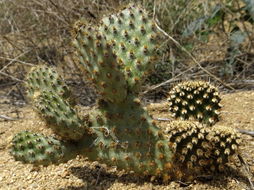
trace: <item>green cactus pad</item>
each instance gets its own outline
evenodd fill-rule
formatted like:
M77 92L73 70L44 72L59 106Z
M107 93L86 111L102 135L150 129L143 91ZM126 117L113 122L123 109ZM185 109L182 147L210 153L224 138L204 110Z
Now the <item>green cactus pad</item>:
M222 107L220 103L221 99L219 96L218 89L213 86L207 82L201 81L186 81L188 82L183 82L177 85L169 92L169 96L168 100L169 104L169 110L173 113L172 115L176 118L180 118L184 120L192 119L196 119L200 122L211 125L215 124L219 119L219 111L221 107Z
M64 162L74 157L76 155L71 152L73 151L74 153L74 149L72 146L57 140L51 137L46 137L42 135L38 134L35 134L27 131L23 131L15 135L12 142L12 148L11 153L17 161L21 161L24 163L28 163L36 165L41 165L58 164L62 162Z
M49 67L45 65L40 65L38 66L32 67L30 71L27 76L26 85L28 90L28 94L29 98L33 99L33 96L37 96L40 92L44 90L46 91L50 91L63 97L66 99L70 97L70 91L68 87L66 85L63 80L54 69Z
M82 122L76 112L69 103L71 98L71 94L68 88L65 84L63 80L53 68L48 67L44 65L40 65L32 68L27 77L27 83L28 95L36 109L47 122L52 129L58 134L64 138L72 140L77 140L81 138L85 132Z
M139 87L140 83L145 76L153 69L155 63L157 46L159 39L158 33L156 30L156 26L152 18L150 18L146 12L142 9L137 6L132 5L116 14L111 15L102 19L102 24L99 28L100 31L104 33L107 40L109 42L113 45L113 50L117 56L117 60L123 71L128 84L134 90Z
M76 22L74 31L75 39L73 42L78 51L78 55L80 59L80 66L82 70L86 73L86 77L93 82L99 93L107 100L113 102L119 102L123 101L126 97L127 90L126 83L124 76L120 71L117 62L116 55L112 51L112 44L106 41L105 36L101 32L94 28L82 22Z
M130 6L116 14L111 15L102 19L101 25L93 27L90 25L80 21L75 24L74 29L74 35L75 39L73 43L77 50L82 68L96 85L97 89L101 89L101 93L110 100L122 100L126 95L127 90L133 93L138 93L143 78L153 69L157 53L157 46L159 39L155 23L144 10L136 6Z
M92 147L83 153L91 160L96 160L102 163L105 163L112 166L116 166L120 169L124 169L127 171L134 171L138 175L153 176L158 178L162 178L166 181L173 177L172 162L171 148L168 144L168 140L166 138L154 124L145 110L141 107L140 100L137 98L128 97L125 102L118 104L113 104L109 102L105 102L104 100L99 100L97 109L90 113L89 118L92 128L96 134L97 138ZM86 139L82 143L84 147L83 150L86 150L87 143Z
M82 137L85 132L85 128L81 119L77 115L75 110L70 106L68 102L58 95L53 93L52 91L42 91L41 94L36 97L34 97L34 104L36 108L41 114L42 118L44 118L47 122L50 128L54 130L54 132L62 137L62 138L67 139L74 140L78 140Z

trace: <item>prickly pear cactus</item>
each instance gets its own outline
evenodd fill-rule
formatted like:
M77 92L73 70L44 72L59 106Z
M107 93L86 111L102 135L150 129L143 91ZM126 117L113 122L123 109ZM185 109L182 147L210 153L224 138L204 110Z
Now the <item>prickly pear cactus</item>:
M172 160L171 148L162 132L152 121L146 110L142 107L139 99L137 95L140 90L141 83L148 72L153 67L156 54L156 44L158 44L159 40L153 20L149 18L145 11L135 6L131 6L116 14L103 18L100 26L94 28L88 24L80 22L76 23L74 30L74 44L78 51L78 55L80 58L80 68L85 71L86 77L92 81L100 94L101 98L98 102L98 107L90 114L88 119L98 138L94 143L93 152L97 152L93 159L112 165L117 165L119 169L124 169L128 171L135 171L137 174L161 177L165 180L170 179Z
M48 165L53 163L56 164L63 162L64 160L68 160L74 157L74 154L71 154L75 151L71 151L70 147L65 147L71 145L66 145L58 140L51 137L45 137L42 135L37 134L29 132L30 131L24 131L15 135L14 139L13 137L13 142L12 153L16 160L20 161L24 161L24 159L27 163L31 163L35 165Z
M83 135L84 131L81 118L77 115L75 110L71 107L70 103L72 102L70 96L70 91L64 82L62 78L58 75L56 71L45 66L39 66L37 67L33 67L27 76L27 82L28 96L36 109L40 114L44 118L54 131L65 139L76 140L80 139Z
M90 160L108 164L127 171L133 171L137 175L148 176L162 179L165 183L172 179L183 179L184 172L188 172L184 167L185 161L189 160L199 164L199 160L193 158L199 149L203 150L206 143L212 154L216 147L221 150L222 145L205 138L206 133L211 133L206 129L202 129L195 125L187 123L180 133L181 138L174 137L178 132L170 134L171 130L165 131L156 126L137 96L143 80L155 63L156 55L156 44L160 43L154 22L141 7L131 5L117 13L104 18L97 27L80 21L75 24L73 34L74 39L73 43L76 48L79 59L79 66L84 73L86 78L92 81L100 96L95 107L86 115L81 117L70 102L70 94L63 81L52 68L41 66L35 67L28 75L28 85L29 96L36 109L46 121L49 127L62 138L58 140L29 132L21 132L14 137L11 154L18 160L26 163L47 165L51 163L60 163L72 158L78 154L85 156ZM179 157L183 163L179 168L177 157ZM219 136L220 142L225 140L225 136ZM237 147L234 147L229 154L233 154ZM194 143L191 148L188 142ZM187 153L183 147L187 145ZM219 152L218 159L223 154ZM187 141L183 137L185 133ZM226 143L230 144L226 137ZM230 130L228 135L232 136Z
M201 81L187 81L177 84L169 93L168 101L169 103L169 109L172 113L173 117L180 118L184 120L195 119L201 122L206 124L211 125L215 124L219 119L219 111L221 107L222 107L220 103L221 99L218 92L217 88L213 86L207 82Z

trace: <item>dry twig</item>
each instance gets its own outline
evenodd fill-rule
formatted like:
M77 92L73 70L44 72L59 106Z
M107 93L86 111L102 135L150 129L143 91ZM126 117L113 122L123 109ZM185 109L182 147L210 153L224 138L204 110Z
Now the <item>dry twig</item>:
M8 117L10 116L0 115L0 119L8 120L13 121L18 120L16 118Z
M32 50L27 50L29 51L26 51L17 56L13 59L7 58L11 61L3 67L0 71L1 72L2 72L13 63L17 61L17 59L23 56ZM0 57L1 58L5 59L6 58Z
M253 190L254 190L254 186L252 182L251 176L252 176L249 166L244 160L240 154L238 154L238 157L241 163L244 168L245 171L247 175L248 180L250 184L250 189Z
M206 73L213 78L218 81L226 87L232 90L236 90L233 87L223 82L222 80L211 73L203 67L201 65L189 51L188 51L177 41L161 28L159 27L157 23L155 23L157 28L158 28L159 32L160 31L167 37L171 40L182 50L196 63L194 64L197 64L199 68L205 72Z

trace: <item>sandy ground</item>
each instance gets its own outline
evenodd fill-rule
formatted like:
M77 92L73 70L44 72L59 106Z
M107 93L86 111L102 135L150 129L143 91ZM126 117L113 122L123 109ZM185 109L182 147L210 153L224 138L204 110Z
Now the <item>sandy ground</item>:
M37 190L94 190L115 190L139 189L146 190L179 189L194 189L198 190L203 189L225 189L238 190L249 189L250 185L248 181L248 177L254 179L252 176L254 175L254 137L247 135L242 135L243 140L243 144L241 148L242 156L249 165L250 173L241 167L239 162L227 168L225 173L214 176L206 176L199 179L190 184L178 182L172 182L166 185L159 184L155 182L151 182L147 179L134 177L130 174L126 174L122 171L116 171L116 168L110 168L95 162L91 163L84 158L77 157L76 159L71 160L67 163L56 166L40 167L36 168L31 165L25 165L15 161L9 154L9 148L11 140L14 134L22 130L27 129L46 134L51 134L50 130L44 128L44 124L28 105L18 109L19 113L20 119L15 121L5 121L0 119L0 190L10 190L23 189L28 190L32 189ZM226 125L235 128L254 130L254 91L230 93L222 96L222 103L224 106L222 111L220 124ZM169 118L169 114L167 111L167 104L164 102L157 104L152 104L147 107L153 117L163 117ZM8 114L8 116L16 116L16 108L10 106L8 100L0 99L0 114ZM163 127L167 122L157 122Z

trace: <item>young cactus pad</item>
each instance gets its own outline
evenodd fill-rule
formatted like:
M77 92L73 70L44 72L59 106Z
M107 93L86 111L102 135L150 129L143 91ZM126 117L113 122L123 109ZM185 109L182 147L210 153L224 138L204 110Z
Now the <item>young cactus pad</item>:
M74 157L73 150L71 152L72 146L71 148L71 144L67 144L63 143L60 141L51 137L44 137L43 135L32 133L28 131L23 131L17 134L16 134L13 140L12 154L15 158L16 160L28 163L31 163L35 165L48 165L53 163L56 164L66 161Z
M65 139L76 140L80 139L84 133L84 129L82 121L71 106L70 103L70 92L68 88L65 84L63 80L57 73L54 69L44 66L36 66L38 67L33 67L27 76L27 81L26 85L28 90L28 96L31 100L33 104L36 109L54 131Z
M160 178L166 182L171 179L182 178L176 164L176 155L174 142L182 145L182 141L174 140L173 144L168 137L169 133L157 127L141 103L137 95L140 90L141 82L153 66L156 54L156 44L160 43L154 22L141 7L132 5L113 15L103 18L98 27L78 21L74 27L74 39L73 43L76 48L80 62L79 66L85 74L87 79L91 80L100 94L97 104L87 115L81 118L69 102L69 96L65 95L65 85L51 68L39 66L33 69L28 75L28 86L31 99L37 110L55 132L62 137L61 140L53 140L49 137L28 132L21 132L14 137L11 154L18 160L27 163L47 165L51 163L60 163L72 158L76 154L82 155L93 161L98 161L128 171L133 171L138 175ZM197 128L191 124L184 133L188 134ZM203 143L201 138L198 143Z
M169 97L168 99L169 105L169 110L175 118L180 118L186 120L193 118L203 123L211 125L215 124L219 119L219 111L221 107L222 107L220 103L221 99L219 96L218 89L213 86L207 82L201 81L188 81L177 84L169 93Z

